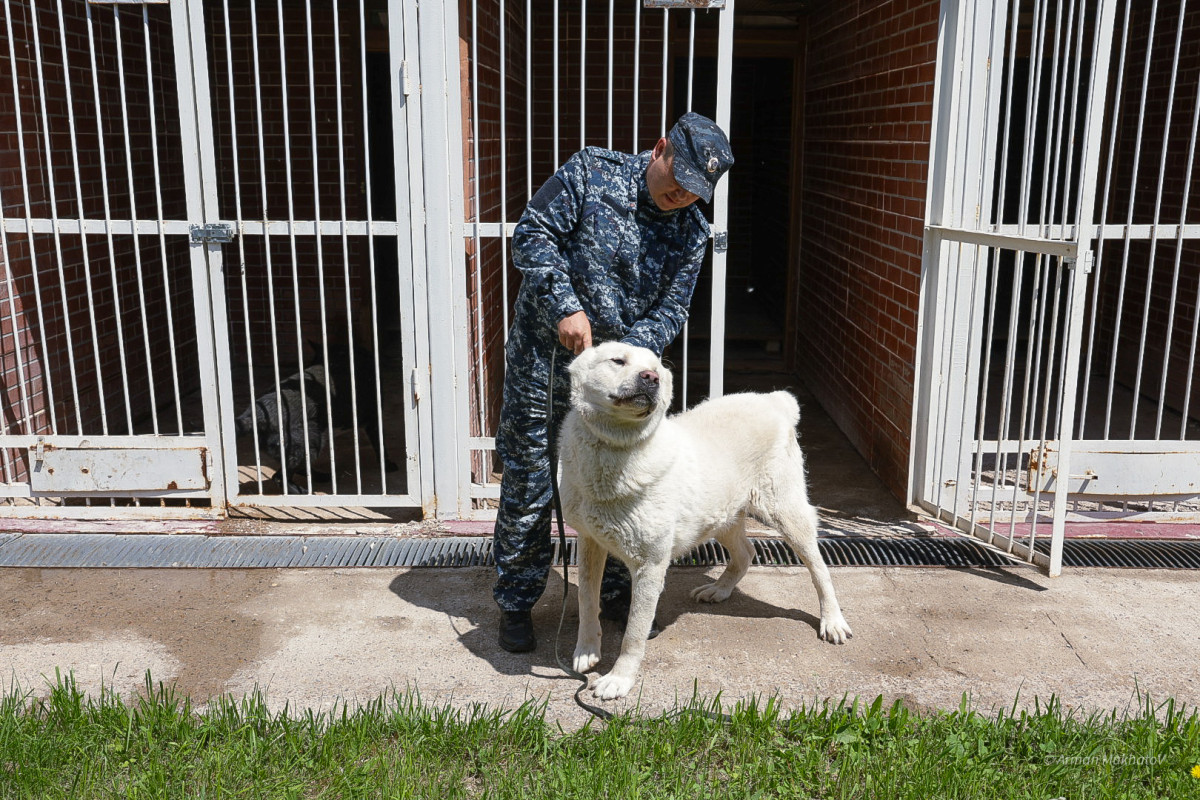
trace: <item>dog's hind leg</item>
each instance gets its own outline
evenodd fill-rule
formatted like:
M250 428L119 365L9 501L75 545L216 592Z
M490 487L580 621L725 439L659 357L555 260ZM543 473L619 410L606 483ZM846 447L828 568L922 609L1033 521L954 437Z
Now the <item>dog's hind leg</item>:
M574 669L578 672L587 672L599 662L601 651L601 631L599 619L601 585L607 554L605 550L590 537L581 534L578 538L578 596L579 624L576 647L573 658Z
M646 563L636 569L631 569L633 576L631 604L625 632L622 641L620 655L609 673L598 679L593 689L595 696L602 700L614 699L627 695L632 688L642 661L659 598L664 585L666 572L670 560L669 555L660 563Z
M742 513L734 523L717 533L714 538L725 547L729 554L729 561L724 571L717 581L693 589L691 594L694 599L700 602L717 603L725 601L730 595L733 589L745 575L754 558L754 548L747 538L745 530L746 516Z
M775 508L770 510L764 521L779 531L802 559L808 568L820 602L820 637L830 642L839 644L843 643L852 636L852 632L841 611L827 566L819 550L817 538L817 512L808 501L802 475L797 483L788 482L776 486L777 495Z

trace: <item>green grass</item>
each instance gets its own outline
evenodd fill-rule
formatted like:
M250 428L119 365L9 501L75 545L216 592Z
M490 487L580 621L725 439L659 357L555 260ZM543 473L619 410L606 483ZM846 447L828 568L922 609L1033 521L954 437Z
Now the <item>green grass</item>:
M1083 716L1067 712L1054 699L1026 710L979 713L964 703L954 712L916 715L899 704L831 702L784 714L772 700L722 709L718 701L693 701L683 710L662 716L629 715L568 733L546 722L544 705L528 704L506 712L480 707L430 707L413 694L393 693L363 707L341 708L333 714L271 712L261 694L216 702L203 710L147 677L143 694L127 700L110 692L87 698L70 678L60 678L44 698L12 690L0 700L0 798L439 798L656 798L661 797L984 798L1200 798L1200 780L1191 773L1200 760L1200 717L1195 710L1139 698L1136 712ZM713 719L713 712L727 711L728 720Z

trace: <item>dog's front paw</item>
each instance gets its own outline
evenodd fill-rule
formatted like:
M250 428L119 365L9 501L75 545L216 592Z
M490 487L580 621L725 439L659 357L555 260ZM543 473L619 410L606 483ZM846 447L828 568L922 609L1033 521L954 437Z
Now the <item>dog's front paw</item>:
M583 643L578 643L574 653L573 662L573 667L577 672L584 673L594 668L600 659L600 649L598 640L593 642Z
M844 644L853 634L850 627L842 615L838 613L835 615L823 616L820 623L820 638L835 644Z
M626 696L632 689L634 682L634 678L614 674L610 673L598 679L593 689L594 695L601 700L610 700Z
M702 586L698 587L692 590L691 594L694 599L699 602L712 603L719 603L725 601L731 594L732 588L722 586L719 582L715 582Z

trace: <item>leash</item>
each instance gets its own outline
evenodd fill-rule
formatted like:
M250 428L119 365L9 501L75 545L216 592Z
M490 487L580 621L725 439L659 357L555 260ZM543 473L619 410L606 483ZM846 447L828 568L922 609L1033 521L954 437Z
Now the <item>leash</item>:
M569 561L567 553L564 519L558 481L557 434L553 424L554 418L554 399L553 390L557 347L553 347L551 352L549 378L547 382L547 424L548 446L551 455L550 462L550 471L553 506L556 516L563 575L563 590L559 624L556 632L554 653L557 664L567 675L581 682L574 695L575 702L582 708L607 723L615 716L605 709L588 703L582 699L581 694L589 687L589 678L573 668L571 664L564 662L560 654L559 647L567 610L569 589Z

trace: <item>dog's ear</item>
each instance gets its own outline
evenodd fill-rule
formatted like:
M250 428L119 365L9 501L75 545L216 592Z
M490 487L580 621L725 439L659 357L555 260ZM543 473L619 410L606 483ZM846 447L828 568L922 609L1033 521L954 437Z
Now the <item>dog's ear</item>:
M573 376L578 375L596 361L596 357L597 347L593 345L574 357L568 367L569 373Z

